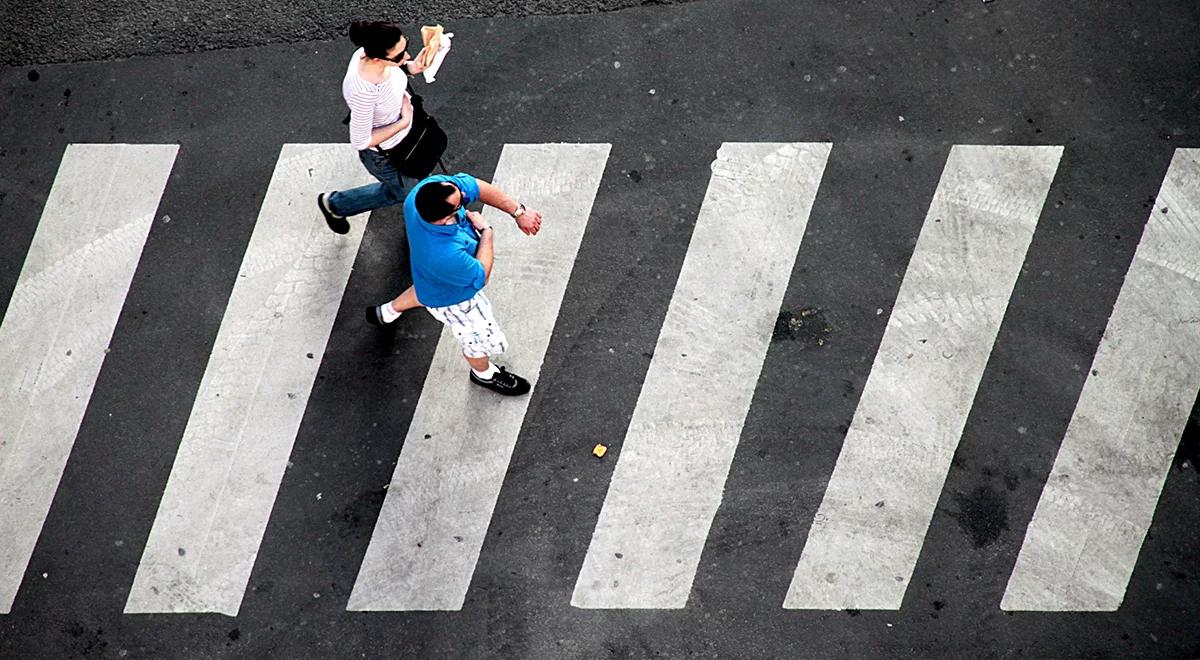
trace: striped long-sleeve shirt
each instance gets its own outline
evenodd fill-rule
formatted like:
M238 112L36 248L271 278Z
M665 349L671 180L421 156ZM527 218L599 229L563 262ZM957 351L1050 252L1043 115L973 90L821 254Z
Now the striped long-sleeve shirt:
M403 72L391 71L383 83L376 84L362 78L357 71L364 52L360 47L351 57L342 88L344 98L350 109L351 117L349 126L350 142L355 149L360 150L369 148L373 129L394 123L400 119L403 98L407 93L407 79ZM409 131L407 127L394 136L380 143L378 147L388 149L398 144Z

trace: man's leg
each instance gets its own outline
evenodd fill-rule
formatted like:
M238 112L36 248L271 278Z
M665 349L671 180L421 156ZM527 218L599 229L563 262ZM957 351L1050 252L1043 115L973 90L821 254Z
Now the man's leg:
M527 380L491 363L490 356L504 353L507 349L507 340L492 313L491 303L483 293L479 292L471 300L445 307L426 307L429 313L451 329L462 347L464 356L471 368L469 375L471 382L501 394L511 396L527 394L532 388Z
M416 296L414 287L410 286L393 300L380 305L366 307L365 315L368 322L374 325L382 326L393 322L404 312L422 306Z
M489 379L493 373L493 368L488 357L472 357L464 353L464 356L471 368L476 374L482 376L486 373Z

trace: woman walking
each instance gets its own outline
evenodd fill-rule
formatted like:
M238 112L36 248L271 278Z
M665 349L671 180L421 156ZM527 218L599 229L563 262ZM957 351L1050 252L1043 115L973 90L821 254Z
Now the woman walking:
M342 235L349 231L349 216L403 202L407 191L416 181L401 174L382 151L395 146L407 135L413 116L411 97L407 90L407 75L419 74L425 67L406 53L407 40L398 26L385 22L355 21L349 28L349 37L358 48L351 58L342 85L342 92L350 111L349 132L351 145L359 151L359 157L365 167L379 182L346 190L318 194L318 206L331 230Z

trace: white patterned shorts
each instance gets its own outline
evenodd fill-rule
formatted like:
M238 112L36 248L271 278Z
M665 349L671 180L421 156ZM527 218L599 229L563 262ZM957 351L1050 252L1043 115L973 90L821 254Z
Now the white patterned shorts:
M480 358L503 353L508 349L507 339L493 315L492 304L481 290L470 299L453 305L442 307L426 307L429 313L448 327L459 341L465 355L472 358Z

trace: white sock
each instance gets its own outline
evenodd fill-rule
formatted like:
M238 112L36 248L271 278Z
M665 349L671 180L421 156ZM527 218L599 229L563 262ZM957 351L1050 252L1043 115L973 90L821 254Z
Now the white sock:
M485 380L490 380L498 371L497 367L493 364L489 363L489 368L481 372L472 368L473 373L479 378Z
M380 306L382 319L386 323L391 323L403 313L395 311L391 303L389 302Z

